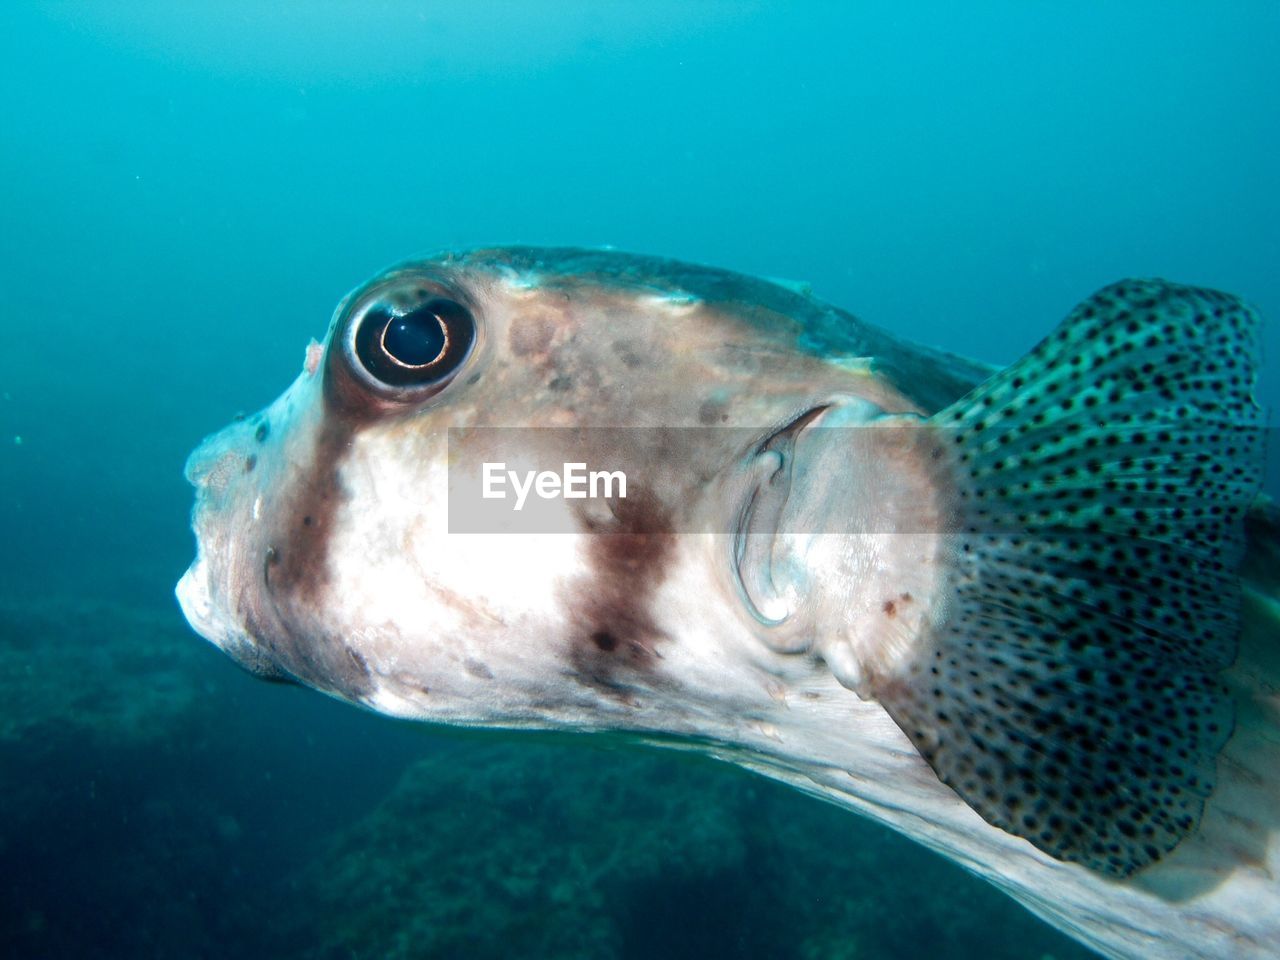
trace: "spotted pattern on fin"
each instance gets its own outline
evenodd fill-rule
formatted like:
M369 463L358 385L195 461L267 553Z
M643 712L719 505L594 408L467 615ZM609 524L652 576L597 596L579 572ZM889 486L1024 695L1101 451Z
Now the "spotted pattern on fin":
M872 684L878 699L940 777L988 822L1025 838L1047 854L1114 876L1126 876L1160 859L1195 829L1215 781L1216 755L1233 730L1234 705L1216 673L1233 661L1239 634L1242 519L1260 484L1263 419L1252 398L1257 333L1255 315L1233 296L1156 281L1128 281L1106 288L1080 306L1031 354L929 421L957 476L959 527L954 539L954 573L947 615L906 665Z

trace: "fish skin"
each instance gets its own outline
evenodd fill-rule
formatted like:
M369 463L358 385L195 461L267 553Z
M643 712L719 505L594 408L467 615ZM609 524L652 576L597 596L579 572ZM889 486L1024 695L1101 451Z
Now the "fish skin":
M745 492L743 431L766 443L813 410L854 423L917 423L960 400L994 371L985 365L904 342L798 290L724 271L655 258L580 249L496 248L440 256L394 268L348 296L333 318L324 354L266 411L207 439L187 463L196 491L197 558L177 589L192 627L258 675L300 682L390 715L463 725L621 730L647 738L686 742L887 823L991 881L1041 916L1111 957L1272 956L1280 949L1275 818L1259 810L1278 785L1274 681L1258 678L1253 663L1272 664L1276 630L1267 599L1248 601L1240 658L1226 676L1248 719L1221 752L1218 784L1197 830L1165 860L1121 880L1057 858L988 822L939 778L861 676L871 659L760 623L733 578L729 535L689 536L690 529L728 531ZM442 520L451 457L462 457L446 432L529 426L650 428L652 444L601 451L636 478L637 495L611 516L578 516L578 534L449 535ZM352 307L410 280L450 294L482 319L477 344L460 377L435 397L405 406L368 394L333 343ZM819 570L812 578L827 632L854 623L878 652L909 651L943 608L942 532L919 529L843 558L839 576ZM943 502L951 495L944 478L911 468L901 478ZM831 451L806 452L806 425L795 448L816 464ZM542 456L568 454L550 430ZM884 627L884 595L895 599L893 629ZM725 428L723 443L706 442L708 427Z

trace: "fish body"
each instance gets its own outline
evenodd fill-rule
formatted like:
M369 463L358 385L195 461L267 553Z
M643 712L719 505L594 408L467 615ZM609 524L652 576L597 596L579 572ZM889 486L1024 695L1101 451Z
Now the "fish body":
M459 725L620 731L656 742L694 746L885 822L995 883L1045 919L1115 957L1272 956L1280 949L1277 822L1276 601L1271 587L1241 588L1240 564L1275 544L1273 514L1258 504L1263 416L1252 400L1257 319L1233 296L1154 281L1124 281L1091 297L1027 358L1005 370L904 342L796 288L710 268L604 250L503 248L443 255L394 267L350 294L292 386L269 408L208 438L189 460L198 554L177 592L192 627L258 675L303 683L384 714ZM588 474L614 485L592 497Z

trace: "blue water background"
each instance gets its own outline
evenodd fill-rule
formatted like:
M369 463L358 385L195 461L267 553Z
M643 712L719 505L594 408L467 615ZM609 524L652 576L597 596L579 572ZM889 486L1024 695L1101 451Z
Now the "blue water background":
M418 252L479 243L605 244L810 282L818 294L902 335L989 360L1014 361L1092 290L1123 276L1160 276L1241 293L1268 318L1267 355L1276 359L1280 310L1280 7L1273 3L486 3L277 4L9 3L0 14L0 600L65 605L102 600L177 618L170 590L192 555L182 461L201 436L270 401L297 373L308 338L322 335L335 301L376 270ZM184 744L110 758L64 750L8 753L10 774L49 788L51 819L21 821L27 835L79 829L61 855L86 858L81 885L133 844L127 810L158 790L149 763L169 770L162 789L223 793L245 832L279 839L234 855L261 875L285 870L308 847L376 805L409 759L434 748L430 736L331 705L315 695L252 683L210 649L196 676L227 705L225 726L205 730L203 763L178 775ZM47 885L45 898L26 894L18 926L50 922L71 881L11 838L0 860ZM116 807L76 790L96 777L114 777ZM30 683L58 688L57 658L46 658ZM1270 406L1280 399L1280 373L1270 368L1261 389ZM233 879L194 878L196 889L236 889ZM158 887L182 876L181 863L158 868ZM125 926L144 908L114 905ZM885 840L885 871L901 850Z

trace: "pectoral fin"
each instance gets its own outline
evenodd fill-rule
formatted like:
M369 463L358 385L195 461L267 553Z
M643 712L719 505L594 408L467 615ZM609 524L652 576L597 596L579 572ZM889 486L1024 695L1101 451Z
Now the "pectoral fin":
M946 612L908 660L872 680L872 692L940 777L988 822L1024 838L1049 855L1116 876L1128 875L1164 857L1194 830L1215 783L1217 754L1233 731L1234 703L1219 675L1234 659L1240 630L1243 519L1260 485L1263 417L1252 398L1257 352L1256 316L1234 296L1156 281L1126 281L1104 289L1076 309L1036 350L928 421L942 458L951 465L958 494L958 527L951 533Z

